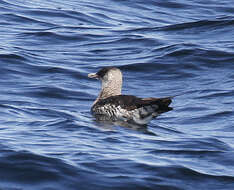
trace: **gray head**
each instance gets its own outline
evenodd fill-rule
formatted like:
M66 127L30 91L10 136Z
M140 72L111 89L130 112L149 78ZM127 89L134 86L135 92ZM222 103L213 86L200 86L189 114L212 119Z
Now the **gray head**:
M114 67L106 67L104 68L103 68L96 73L92 73L88 74L89 79L90 78L93 78L101 80L102 84L102 90L98 98L106 98L112 96L119 95L121 94L122 86L122 74L120 70L118 68Z

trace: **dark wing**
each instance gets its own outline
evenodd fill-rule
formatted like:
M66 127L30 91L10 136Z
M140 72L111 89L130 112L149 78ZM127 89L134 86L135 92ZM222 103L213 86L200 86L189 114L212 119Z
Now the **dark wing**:
M108 98L100 100L93 106L103 106L107 104L111 104L117 106L115 107L120 106L120 107L129 111L132 110L146 106L153 105L157 105L159 111L160 110L163 112L171 110L173 108L168 107L171 102L171 98L170 97L166 98L139 98L135 96L127 95L118 95L116 96L108 97Z
M172 100L171 99L173 98L169 97L164 97L166 98L146 98L140 99L144 102L143 105L156 105L159 107L156 109L158 113L161 113L166 112L172 110L172 108L168 106L171 104Z

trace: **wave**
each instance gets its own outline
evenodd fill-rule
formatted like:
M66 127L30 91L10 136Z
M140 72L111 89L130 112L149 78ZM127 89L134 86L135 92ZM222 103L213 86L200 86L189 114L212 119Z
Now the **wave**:
M233 26L234 24L234 20L232 17L228 18L226 17L222 18L222 17L215 20L201 20L193 22L184 23L171 25L159 28L156 28L156 30L168 31L172 31L183 30L189 29L188 33L191 34L191 32L195 33L199 28L199 32L201 32L208 29L211 30L214 28L219 28Z
M39 155L32 153L24 151L17 151L5 150L1 156L0 162L1 170L0 174L1 178L4 183L1 183L0 186L2 188L24 188L28 189L33 188L64 188L73 187L79 180L80 176L76 170L73 166L69 165L62 161L57 159Z

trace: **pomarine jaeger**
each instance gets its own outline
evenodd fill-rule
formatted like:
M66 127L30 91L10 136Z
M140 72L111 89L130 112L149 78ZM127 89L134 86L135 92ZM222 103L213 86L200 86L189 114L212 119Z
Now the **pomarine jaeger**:
M144 125L160 114L172 110L172 108L168 106L172 102L171 97L159 98L141 98L131 95L121 95L122 85L122 74L119 68L113 67L105 67L100 70L96 73L92 73L88 74L88 78L93 78L101 80L102 86L101 91L91 107L91 113L99 120L124 121L132 123L132 122L139 125Z

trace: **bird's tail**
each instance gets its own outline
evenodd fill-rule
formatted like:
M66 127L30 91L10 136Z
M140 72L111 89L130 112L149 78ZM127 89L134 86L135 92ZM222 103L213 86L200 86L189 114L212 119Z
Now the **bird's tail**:
M165 98L159 98L157 102L158 107L159 105L158 111L161 113L167 112L173 109L173 108L168 106L170 105L172 101L173 100L169 97Z
M171 97L167 97L163 98L147 98L141 99L146 103L144 104L150 105L154 105L156 106L152 106L156 108L155 111L159 112L157 113L163 113L171 110L174 109L168 106L170 105L172 101Z

